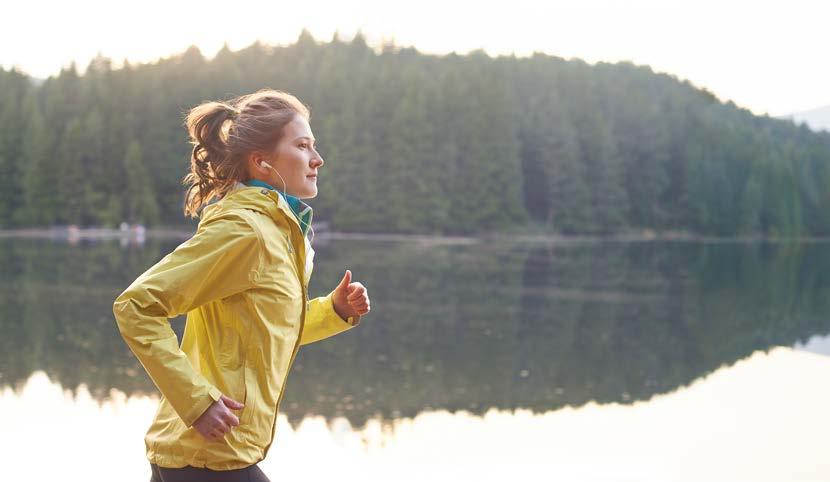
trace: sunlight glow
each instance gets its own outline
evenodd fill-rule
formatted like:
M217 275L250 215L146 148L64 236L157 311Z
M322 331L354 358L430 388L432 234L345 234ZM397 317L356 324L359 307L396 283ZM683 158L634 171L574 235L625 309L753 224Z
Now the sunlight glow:
M184 51L189 46L195 44L210 58L226 43L234 51L259 40L268 44L291 44L305 26L319 41L329 41L336 31L347 41L360 29L374 47L391 41L400 46L414 46L424 53L464 53L481 47L491 55L530 55L536 50L566 58L578 57L590 62L631 60L707 88L725 101L730 99L758 114L780 115L830 104L830 69L826 69L826 19L830 18L830 2L815 0L743 0L727 1L590 0L485 2L424 0L415 4L372 0L342 2L319 0L301 2L240 0L236 2L199 1L118 3L96 0L57 3L34 0L5 6L7 23L0 31L0 65L6 68L15 66L37 77L52 75L75 59L80 72L97 53L111 58L118 67L125 58L132 62L148 62Z
M629 405L592 403L539 414L492 410L479 417L463 412L429 411L413 418L383 423L373 419L363 428L354 428L342 417L327 422L321 417L307 418L294 430L283 416L278 419L277 438L261 467L272 479L301 477L316 480L405 481L428 480L563 480L714 481L819 480L830 471L825 441L830 425L825 409L830 403L830 357L782 347L752 355L672 393ZM82 386L75 398L37 371L20 390L0 390L0 421L4 436L0 438L0 452L15 462L4 467L10 480L16 480L15 470L28 471L35 465L42 480L62 480L69 474L83 475L83 480L110 480L113 472L126 481L149 480L149 467L144 456L143 436L155 412L157 398L128 397L116 391L100 406Z

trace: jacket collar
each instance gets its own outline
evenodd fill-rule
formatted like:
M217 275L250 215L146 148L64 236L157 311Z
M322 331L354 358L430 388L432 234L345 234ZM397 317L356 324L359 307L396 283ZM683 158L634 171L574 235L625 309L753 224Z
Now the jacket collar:
M312 208L297 197L282 192L261 181L251 180L244 183L238 182L222 199L216 199L204 207L200 215L202 219L210 218L225 209L238 208L244 208L262 212L276 219L279 211L283 211L284 215L293 220L305 237L311 224L313 213Z
M298 221L304 236L306 235L311 224L313 213L313 209L299 198L278 190L267 183L257 179L251 179L242 183L247 186L255 186L271 190L276 192L286 201L295 217Z

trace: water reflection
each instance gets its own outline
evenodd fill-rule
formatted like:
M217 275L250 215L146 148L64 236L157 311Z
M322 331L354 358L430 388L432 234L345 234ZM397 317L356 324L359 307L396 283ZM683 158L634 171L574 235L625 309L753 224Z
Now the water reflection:
M346 266L373 292L373 311L364 325L333 340L304 347L294 367L283 408L294 424L308 415L343 416L358 427L373 418L396 419L438 409L484 414L488 409L530 409L537 413L590 403L631 403L675 390L757 351L795 343L829 333L830 248L822 244L796 244L620 243L556 246L486 243L467 245L339 240L319 247L310 293L326 293L339 279ZM155 388L121 339L111 315L111 301L135 277L181 242L148 240L143 247L106 242L69 245L47 241L1 239L0 248L0 385L17 386L39 369L70 389L85 383L94 398L103 399L114 388L125 393L155 395ZM172 322L179 333L183 327L181 318Z
M363 427L353 427L346 418L307 417L293 427L284 416L280 417L275 445L261 467L274 480L284 477L367 481L410 480L512 480L763 481L826 480L830 470L824 438L830 430L826 409L830 404L830 358L781 346L767 352L759 351L729 367L720 369L682 389L652 398L649 402L599 404L595 402L541 413L492 409L479 416L466 411L425 411L414 417L391 420L369 419ZM112 474L125 481L145 481L150 479L141 440L155 410L156 399L113 392L99 403L82 386L74 399L39 371L17 392L7 389L0 393L1 452L16 463L4 465L4 479L19 480L35 466L40 480L112 480Z
M813 353L830 356L830 336L813 336L804 343L798 342L793 346L796 349L807 351Z

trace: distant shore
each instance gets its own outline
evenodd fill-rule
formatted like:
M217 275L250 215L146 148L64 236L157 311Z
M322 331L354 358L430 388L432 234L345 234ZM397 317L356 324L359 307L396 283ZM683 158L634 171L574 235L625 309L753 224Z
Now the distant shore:
M573 243L671 241L716 242L830 242L830 236L820 237L777 237L757 235L717 237L677 231L665 232L657 232L649 230L608 235L567 235L552 233L533 233L511 232L485 233L474 235L443 235L386 233L342 232L326 230L315 231L315 238L321 241L329 239L380 241L421 242L444 244L472 244L484 242L513 242L562 244ZM41 239L67 240L71 242L82 239L95 240L137 240L142 243L145 239L162 239L185 240L191 237L196 231L178 227L163 227L132 229L127 230L108 228L70 228L66 226L44 228L28 228L0 229L0 238Z

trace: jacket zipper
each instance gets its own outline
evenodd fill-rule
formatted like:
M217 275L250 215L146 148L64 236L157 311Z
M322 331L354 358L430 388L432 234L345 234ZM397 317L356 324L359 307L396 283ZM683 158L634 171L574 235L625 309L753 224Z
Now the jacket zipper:
M295 343L289 365L284 376L279 396L275 408L271 434L269 442L263 453L263 458L266 456L275 438L275 433L279 410L280 405L286 390L287 380L290 373L299 348L305 321L307 305L307 288L305 284L305 268L303 263L299 263L297 250L292 248L293 241L289 240L289 249L294 252L294 260L300 274L300 283L302 288L303 304L302 306L300 328L297 339Z

